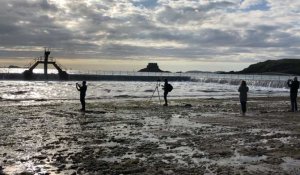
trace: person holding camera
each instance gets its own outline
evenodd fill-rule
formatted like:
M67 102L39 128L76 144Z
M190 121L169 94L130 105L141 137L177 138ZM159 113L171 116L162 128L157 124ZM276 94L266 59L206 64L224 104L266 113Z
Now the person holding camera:
M80 90L80 101L82 106L81 111L85 111L85 99L87 88L86 81L83 81L82 84L83 85L81 85L77 83L76 82L76 87L79 92Z
M287 83L288 87L290 87L290 93L291 107L291 111L294 112L298 111L297 106L297 95L299 87L299 80L298 82L297 77L294 77L294 80L289 79Z

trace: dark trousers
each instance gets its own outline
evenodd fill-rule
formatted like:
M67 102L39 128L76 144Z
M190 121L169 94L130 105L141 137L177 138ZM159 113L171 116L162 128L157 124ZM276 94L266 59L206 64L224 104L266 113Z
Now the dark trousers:
M164 91L164 97L165 105L168 105L167 97L168 93L169 92Z
M247 102L246 101L242 101L240 102L241 104L241 108L243 113L246 113L246 106Z
M82 110L85 111L85 97L80 97L80 101L82 106Z
M297 93L292 93L290 94L291 104L291 109L293 112L298 111L297 106Z

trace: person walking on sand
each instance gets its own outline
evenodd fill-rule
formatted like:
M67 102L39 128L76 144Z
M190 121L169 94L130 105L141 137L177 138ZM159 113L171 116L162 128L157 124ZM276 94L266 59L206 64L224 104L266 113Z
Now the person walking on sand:
M245 115L246 111L247 107L246 109L247 99L247 93L249 90L248 86L246 85L246 81L242 81L240 86L238 90L240 94L239 95L241 106L243 116Z
M172 91L173 87L171 84L169 84L167 79L164 79L164 83L165 82L163 86L164 94L164 102L165 100L164 106L168 106L168 102L167 97L168 93Z
M288 87L290 87L290 93L291 107L291 111L294 112L298 111L297 106L297 95L299 87L299 80L298 82L297 77L294 77L294 78L293 82L290 78L287 83Z
M80 90L80 101L82 106L81 111L85 111L85 99L87 88L86 81L83 81L82 84L83 85L81 85L77 83L76 82L76 87L79 92Z

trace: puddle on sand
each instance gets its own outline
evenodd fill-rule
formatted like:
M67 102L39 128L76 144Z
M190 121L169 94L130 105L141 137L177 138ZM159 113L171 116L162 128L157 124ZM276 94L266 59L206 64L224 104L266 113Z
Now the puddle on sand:
M287 131L276 131L269 129L271 130L267 130L269 133L261 135L264 136L272 136L276 134L291 134L291 132Z
M272 136L278 134L289 134L292 132L286 131L275 130L269 129L260 129L254 128L256 129L249 129L246 131L252 134L256 135L260 134L262 136Z
M300 160L296 160L289 157L287 157L283 158L283 160L284 161L281 165L281 167L282 167L284 171L288 172L290 174L295 174L299 175L300 173Z
M32 173L36 175L42 174L46 174L49 173L49 170L55 170L57 168L50 166L52 165L35 165L35 163L31 161L28 161L23 163L21 162L17 162L14 164L10 166L5 166L4 171L2 171L6 174L17 174L23 172L27 172ZM55 171L52 171L51 174L56 175L54 172Z
M153 156L160 159L164 162L168 164L173 163L177 163L186 166L190 165L189 159L185 159L188 157L191 158L192 156L196 154L198 155L202 155L206 154L202 151L198 150L198 149L187 146L181 146L170 150L168 151L173 151L168 153L162 154L157 154ZM197 164L194 161L195 165Z
M120 156L106 157L99 159L107 162L113 162L111 163L117 162L119 163L123 161L124 160L128 159L133 160L138 158L138 159L143 161L146 160L146 159L139 156L141 154L137 154L133 152L129 152L125 154L126 155Z
M172 117L163 119L164 118L155 117L151 117L145 118L145 120L146 126L154 128L162 127L160 126L164 125L167 127L180 127L195 128L208 127L212 125L206 124L202 124L197 122L191 121L186 118L182 117L182 116L177 114L173 114Z
M283 143L284 144L289 144L291 140L297 139L294 137L289 136L285 136L283 135L288 135L292 133L290 131L286 131L276 130L278 131L271 129L248 129L247 131L254 135L259 135L265 137L271 137L271 138L273 140L277 140ZM268 141L268 139L261 139L260 142L266 144ZM277 137L281 135L282 137ZM272 138L272 137L276 137L274 138Z
M196 161L200 164L201 163L206 162L210 164L217 164L220 166L237 166L245 164L255 163L260 161L263 160L267 159L267 156L263 155L264 156L256 156L250 157L252 156L247 156L241 155L236 149L234 153L233 157L216 160L209 159L205 157L206 158L197 159L193 159Z
M176 114L173 114L171 119L170 120L167 124L169 124L171 126L178 126L187 127L198 128L211 126L212 125L197 123L199 122L193 122L185 118L180 115Z
M235 151L233 156L227 159L222 159L218 161L219 163L219 165L241 165L247 163L253 163L258 162L262 160L264 160L268 157L264 155L262 156L255 156L253 157L249 156L245 156L240 154L236 151Z
M274 138L274 140L278 140L284 144L289 144L291 140L297 139L296 138L289 136L287 137Z

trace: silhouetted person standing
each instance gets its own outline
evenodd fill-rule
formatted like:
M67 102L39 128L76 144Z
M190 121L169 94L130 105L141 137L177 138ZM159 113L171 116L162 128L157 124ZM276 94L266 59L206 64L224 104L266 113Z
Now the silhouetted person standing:
M294 77L294 78L293 82L292 80L288 80L287 84L288 86L289 88L290 86L290 93L291 107L291 111L294 112L298 111L297 106L297 95L299 87L299 80L298 82L297 77Z
M245 81L242 81L240 86L238 90L240 94L239 95L241 106L243 116L244 115L245 115L247 108L246 106L247 102L247 94L249 90L249 88L247 86Z
M87 81L83 81L82 84L83 85L78 85L80 84L76 83L76 87L79 92L80 90L80 101L82 106L81 111L85 111L85 98L87 89L86 82Z
M164 99L165 103L164 106L168 106L168 102L167 97L168 93L172 91L173 88L171 84L169 84L167 79L165 79L164 82L165 82L163 87L164 93Z

